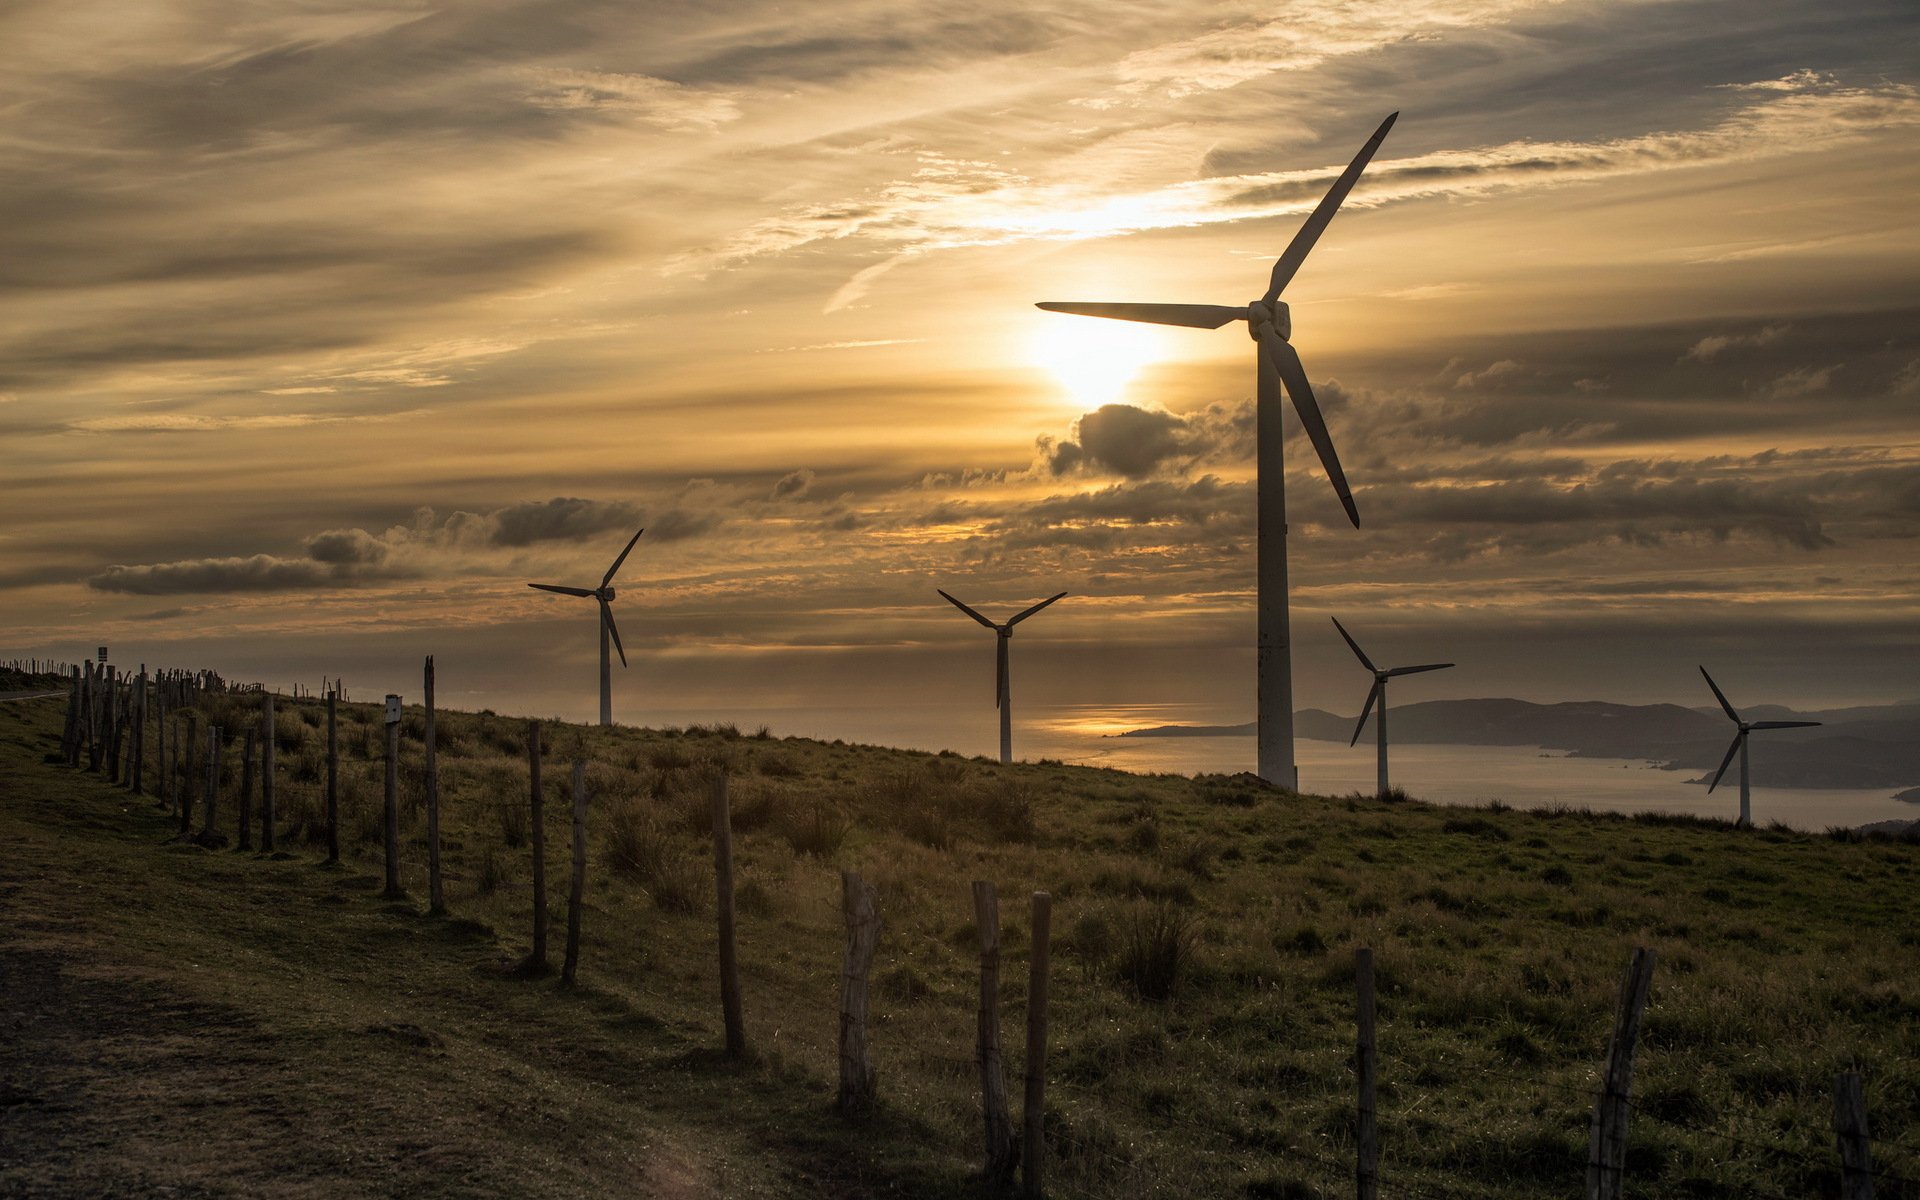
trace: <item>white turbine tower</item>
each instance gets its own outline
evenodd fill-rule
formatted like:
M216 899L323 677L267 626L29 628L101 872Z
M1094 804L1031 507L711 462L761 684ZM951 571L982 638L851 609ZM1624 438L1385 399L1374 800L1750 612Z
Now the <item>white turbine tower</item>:
M1232 321L1245 320L1257 348L1258 633L1257 684L1258 774L1269 783L1292 789L1299 788L1294 756L1282 429L1280 390L1282 383L1352 524L1359 526L1359 517L1332 442L1298 354L1291 345L1290 307L1279 299L1398 117L1396 112L1385 119L1307 219L1273 269L1265 296L1242 307L1187 304L1044 302L1037 306L1048 311L1214 330Z
M605 573L599 587L591 589L548 584L528 583L531 588L565 595L596 598L599 608L600 624L600 726L612 726L610 639L611 649L617 650L623 667L628 664L611 611L611 603L617 594L611 582L643 532L644 528L636 533Z
M1454 667L1453 663L1432 664L1384 669L1377 668L1336 618L1332 621L1362 665L1374 675L1374 681L1350 742L1354 746L1377 700L1378 708L1376 729L1377 739L1377 795L1385 796L1389 791L1387 709L1386 685L1390 678Z
M1771 721L1749 722L1743 720L1702 665L1701 671L1722 708L1737 727L1737 733L1709 786L1709 795L1716 788L1737 752L1741 761L1739 827L1751 827L1749 758L1747 747L1750 731L1761 730L1820 726L1822 722L1806 721Z
M1012 750L1010 704L1009 647L1013 627L1065 596L1066 592L1059 593L1024 610L1002 624L997 624L943 590L936 589L942 597L980 624L997 633L997 667L995 696L1000 718L1000 762L1012 763Z

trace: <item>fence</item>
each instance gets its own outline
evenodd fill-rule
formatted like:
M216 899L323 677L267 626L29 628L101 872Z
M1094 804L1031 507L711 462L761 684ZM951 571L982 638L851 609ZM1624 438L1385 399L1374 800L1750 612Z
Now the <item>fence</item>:
M179 838L212 847L229 844L217 826L223 793L236 791L235 840L247 849L257 819L262 853L275 854L275 824L286 811L299 811L309 843L324 843L330 863L339 861L339 693L325 695L325 780L298 781L276 773L275 695L256 686L234 687L211 672L118 673L113 666L66 666L69 685L61 758L141 795L151 779L161 806L179 812ZM1884 1164L1920 1148L1872 1137L1862 1073L1846 1070L1834 1080L1833 1159L1817 1160L1800 1148L1707 1126L1634 1099L1633 1076L1644 1016L1654 989L1654 954L1636 948L1621 983L1615 1020L1595 1089L1590 1092L1485 1067L1450 1063L1514 1086L1576 1093L1589 1112L1584 1194L1589 1200L1622 1200L1632 1181L1628 1133L1633 1121L1665 1125L1837 1177L1843 1200L1920 1196L1920 1182ZM1015 1130L1001 1037L1001 928L995 886L982 879L971 884L971 912L979 944L979 987L974 1058L954 1063L977 1070L981 1105L981 1180L992 1190L1042 1196L1049 1148L1046 1103L1051 896L1031 894L1022 1118ZM1396 1117L1378 1106L1382 1080L1393 1072L1392 1029L1380 1036L1372 951L1363 945L1354 952L1353 1144L1341 1148L1273 1142L1262 1149L1325 1178L1341 1178L1360 1200L1403 1197L1449 1200L1474 1194L1460 1186L1396 1174L1392 1157ZM839 1109L855 1116L870 1111L884 1091L869 1032L869 972L885 925L875 888L854 872L843 872L841 906L845 929L839 1012ZM735 933L735 877L728 781L723 771L714 778L710 814L716 885L718 990L725 1051L735 1058L750 1052ZM574 985L580 965L590 803L582 758L571 763L572 845L563 984ZM527 725L533 867L532 946L524 974L548 972L541 725ZM383 786L381 841L388 898L405 900L400 888L399 779L401 710L398 696L388 696L380 769ZM425 777L431 915L447 913L441 878L432 659L426 661ZM257 705L258 721L242 730L212 724L215 714L231 713ZM1169 1128L1216 1139L1221 1131L1169 1117ZM1057 1195L1083 1194L1071 1179L1051 1183ZM251 804L257 765L261 805ZM277 808L276 794L298 803Z

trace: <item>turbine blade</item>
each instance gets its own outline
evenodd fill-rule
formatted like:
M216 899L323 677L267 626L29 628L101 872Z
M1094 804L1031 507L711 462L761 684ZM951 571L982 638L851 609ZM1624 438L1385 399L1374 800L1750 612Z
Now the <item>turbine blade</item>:
M1727 716L1737 724L1741 723L1740 716L1721 691L1702 665L1699 668Z
M602 587L610 585L615 575L644 531L644 527L636 533L610 567L603 578Z
M1035 306L1048 311L1149 323L1207 329L1216 329L1234 320L1246 320L1249 311L1244 307L1185 304L1078 302L1041 302Z
M561 594L584 597L590 597L594 595L593 590L566 586L529 583L527 586L540 590Z
M1337 211L1400 114L1396 111L1386 118L1335 182L1321 202L1309 216L1274 266L1265 299L1270 302L1276 299L1291 280Z
M1376 701L1381 695L1383 686L1382 682L1377 679L1370 690L1362 713L1356 726L1353 736L1350 740L1350 747L1357 744L1357 740L1364 727Z
M1746 730L1737 733L1719 767L1715 773L1709 787L1709 794L1713 791L1721 780L1746 736Z
M1261 333L1262 361L1279 376L1292 400L1302 424L1320 459L1329 479L1354 527L1360 527L1359 516L1336 452L1298 355L1289 343L1268 328Z
M1777 729L1821 726L1822 722L1804 721L1764 721L1751 724L1749 729Z
M611 635L615 647L619 655L623 667L628 666L619 634L611 612L611 606L605 599L599 601L601 615L607 629Z
M997 631L998 627L991 621L973 609L942 590L936 589L939 595L984 626Z
M1376 668L1337 618L1333 618L1333 622L1340 633L1362 664L1370 671L1378 671Z
M1456 665L1452 663L1442 663L1403 667L1390 669L1385 673L1390 677L1394 677L1450 668Z
M1007 625L1010 627L1035 614L1068 594L1067 592L1062 592L1030 607L1008 620Z

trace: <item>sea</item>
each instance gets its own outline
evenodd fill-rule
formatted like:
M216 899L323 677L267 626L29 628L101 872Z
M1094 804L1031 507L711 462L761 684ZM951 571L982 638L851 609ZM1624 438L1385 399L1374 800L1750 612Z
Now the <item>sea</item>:
M1480 805L1497 800L1517 808L1571 807L1626 814L1650 811L1732 819L1738 815L1737 765L1710 795L1695 770L1663 770L1644 760L1578 757L1537 747L1408 744L1391 749L1391 782L1417 799L1443 804ZM1117 737L1124 730L1167 724L1230 724L1246 717L1187 705L1094 706L1036 705L1015 713L1015 757L1148 773L1246 773L1255 769L1255 742L1251 736L1197 737ZM932 751L949 750L970 756L997 754L997 715L990 705L975 708L822 706L620 712L621 722L654 726L730 722L749 734L764 725L773 733ZM1809 789L1756 787L1752 790L1753 820L1815 832L1888 820L1920 820L1920 804L1893 799L1896 789ZM1375 786L1375 749L1370 739L1352 747L1339 742L1299 739L1296 752L1302 790L1326 794L1371 793ZM1755 738L1751 751L1756 778L1765 780L1765 739ZM570 720L592 719L589 712L561 711Z

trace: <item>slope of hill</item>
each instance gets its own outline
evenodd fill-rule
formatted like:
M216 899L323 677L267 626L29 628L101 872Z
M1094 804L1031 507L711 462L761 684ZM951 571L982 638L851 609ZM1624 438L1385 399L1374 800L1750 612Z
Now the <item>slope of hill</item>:
M174 817L93 777L41 761L58 738L58 703L0 704L0 949L10 1035L0 1042L0 1195L977 1196L980 1122L974 1049L978 948L967 884L989 878L1001 886L1008 1074L1019 1092L1029 890L1055 896L1045 1152L1053 1194L1067 1197L1336 1196L1352 1189L1352 948L1370 944L1379 967L1384 1192L1517 1199L1578 1193L1587 1155L1587 1115L1622 969L1636 944L1659 958L1634 1088L1632 1187L1646 1195L1833 1194L1838 1187L1830 1129L1833 1074L1863 1067L1875 1134L1894 1147L1920 1137L1920 845L1654 820L1293 796L1242 779L1153 777L692 730L547 728L546 827L557 961L565 917L568 761L587 761L590 847L579 989L520 975L530 908L525 723L488 714L441 714L439 739L450 918L423 915L420 710L407 711L401 775L405 903L379 899L380 720L370 705L342 709L343 867L325 868L318 848L319 706L283 700L276 724L283 853L271 856L172 840ZM881 1108L857 1122L833 1115L844 867L875 881L886 926L875 968L872 1030ZM715 770L731 773L749 1061L720 1058L707 799ZM252 700L216 695L201 715L231 732L252 720ZM1888 1150L1887 1170L1920 1175Z

